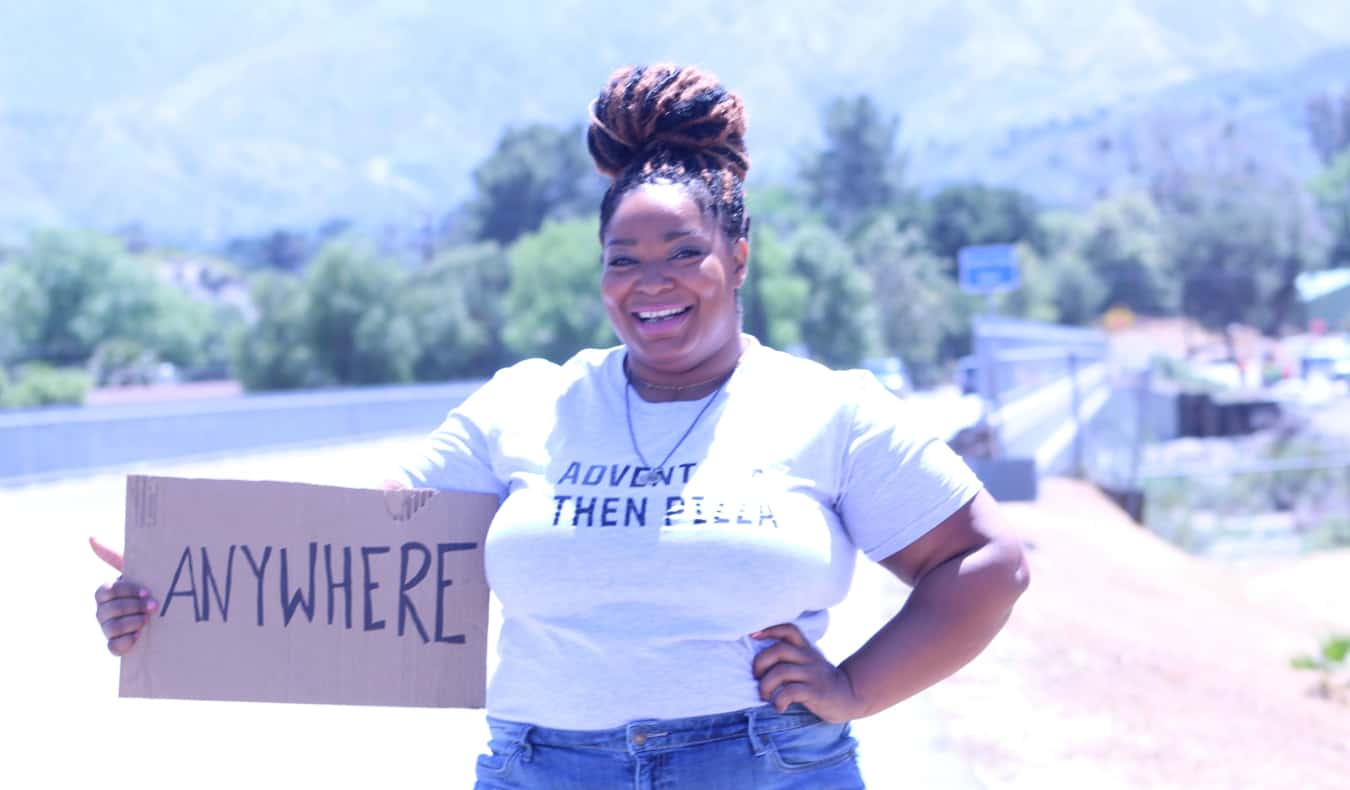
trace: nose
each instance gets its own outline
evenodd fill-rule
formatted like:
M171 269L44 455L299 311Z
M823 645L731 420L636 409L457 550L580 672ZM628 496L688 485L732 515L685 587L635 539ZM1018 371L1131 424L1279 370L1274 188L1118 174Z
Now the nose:
M640 266L637 288L645 293L658 293L671 287L673 282L669 276L664 261L654 263L645 263Z

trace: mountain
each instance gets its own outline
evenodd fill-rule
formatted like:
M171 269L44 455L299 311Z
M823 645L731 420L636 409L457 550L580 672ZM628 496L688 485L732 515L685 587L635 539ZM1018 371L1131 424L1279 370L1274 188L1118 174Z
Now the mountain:
M189 4L148 0L130 6L90 0L6 0L0 20L0 236L12 237L37 224L67 223L106 229L139 223L151 234L203 245L277 226L312 226L332 216L409 226L441 215L469 193L469 174L508 124L580 122L587 103L617 64L669 60L709 67L745 98L751 113L752 181L792 174L802 153L819 140L819 108L833 95L866 92L902 117L913 177L926 186L967 178L1021 185L1052 203L1081 201L1096 189L1103 137L1124 151L1159 112L1183 108L1182 126L1213 112L1236 112L1265 129L1292 161L1310 156L1298 135L1305 94L1343 82L1350 21L1339 0L1196 0L1127 0L1102 8L1068 0L915 0L905 3L856 3L829 13L808 0L730 3L696 0L656 7L614 2L433 2L429 0L278 0L266 3ZM1125 153L1112 167L1130 172Z
M1080 205L1112 190L1147 187L1151 176L1171 163L1203 169L1235 164L1283 183L1305 183L1320 167L1305 128L1308 101L1313 95L1350 90L1350 45L1325 50L1292 66L1261 71L1235 71L1210 75L1111 104L1055 116L1036 124L1009 126L965 139L929 140L911 152L909 177L921 183L976 180L1022 187L1050 205Z

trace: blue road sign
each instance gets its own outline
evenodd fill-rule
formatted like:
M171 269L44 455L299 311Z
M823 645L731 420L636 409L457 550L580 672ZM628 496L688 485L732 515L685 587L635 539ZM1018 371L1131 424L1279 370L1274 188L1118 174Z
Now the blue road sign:
M1019 286L1019 272L1014 245L1008 244L976 245L962 247L958 252L959 276L960 287L965 291L972 293L992 293L1014 290Z

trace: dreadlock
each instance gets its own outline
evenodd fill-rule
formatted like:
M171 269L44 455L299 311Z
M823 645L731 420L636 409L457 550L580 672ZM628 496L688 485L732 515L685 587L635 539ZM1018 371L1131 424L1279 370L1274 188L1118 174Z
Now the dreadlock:
M591 106L587 145L598 170L613 180L602 200L600 226L602 235L620 199L641 184L674 183L685 187L701 210L716 217L730 240L742 238L749 232L744 206L743 182L750 165L744 142L747 115L739 97L723 88L712 73L664 65L619 68Z

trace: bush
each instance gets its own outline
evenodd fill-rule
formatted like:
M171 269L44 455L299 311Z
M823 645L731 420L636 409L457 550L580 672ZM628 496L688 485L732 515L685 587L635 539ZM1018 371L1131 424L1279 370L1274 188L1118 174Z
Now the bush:
M1323 640L1319 650L1316 654L1298 656L1291 660L1291 666L1296 669L1317 672L1320 678L1312 693L1323 698L1350 704L1350 678L1345 674L1350 668L1350 634L1335 634Z
M90 386L89 376L84 370L73 368L55 368L43 363L28 363L17 368L11 381L0 369L0 407L13 409L32 408L53 405L81 405Z
M157 379L160 362L153 351L147 349L135 341L119 338L115 338L99 343L87 366L93 383L98 386L109 387L142 386L154 383Z

